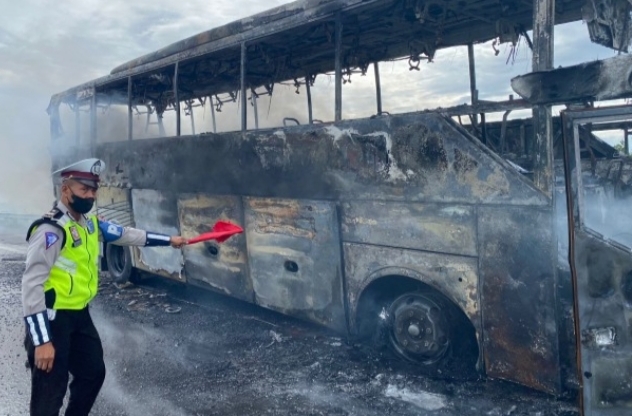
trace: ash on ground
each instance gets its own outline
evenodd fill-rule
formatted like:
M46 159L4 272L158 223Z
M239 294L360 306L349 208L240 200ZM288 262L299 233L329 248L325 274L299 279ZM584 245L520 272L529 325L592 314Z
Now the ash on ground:
M405 415L578 415L574 404L509 383L489 380L442 380L421 375L415 366L395 359L386 353L315 326L249 304L193 287L184 287L153 276L145 279L139 284L116 285L105 272L101 278L100 293L90 309L103 341L107 370L106 381L92 413L97 416L300 415L364 416ZM24 366L25 355L22 346L24 330L21 318L20 281L24 265L24 246L0 245L0 347L0 380L5 388L0 394L0 415L20 416L28 414L29 376Z

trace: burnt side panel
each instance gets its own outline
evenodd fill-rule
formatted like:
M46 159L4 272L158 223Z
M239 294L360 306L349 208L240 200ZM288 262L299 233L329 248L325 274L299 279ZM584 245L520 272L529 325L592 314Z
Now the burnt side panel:
M111 168L104 173L103 182L111 186L163 190L167 192L198 193L320 200L363 200L481 204L548 205L548 199L506 162L497 156L453 122L436 113L417 113L406 115L347 121L333 125L312 125L272 130L134 141L102 144L97 149L97 153Z
M220 244L215 241L211 241L183 247L184 263L184 270L188 281L192 281L220 292L246 301L253 302L253 290L247 263L246 238L243 234L233 236ZM183 236L190 238L211 231L217 221L227 221L244 227L242 202L240 196L215 196L200 194L187 194L180 196L178 201L181 232Z
M134 222L137 228L167 235L178 235L179 231L177 211L177 201L173 194L149 189L135 189L131 191ZM138 261L135 266L143 270L179 281L185 281L182 272L182 254L180 250L168 249L164 247L137 247Z
M476 214L475 207L454 205L386 202L376 201L351 201L343 203L342 229L344 241L435 252L473 256L477 256L476 231Z
M590 410L589 415L599 415L618 416L629 415L632 402L632 257L628 248L613 245L587 230L575 230L575 260L578 283L579 320L581 335L582 372L585 402Z
M527 207L479 207L480 275L482 289L481 302L483 311L484 345L484 356L487 373L491 376L515 381L540 390L556 393L560 390L559 351L556 320L555 251L552 227L535 227L536 224L544 225L553 221L550 212Z
M346 325L342 284L342 270L337 213L335 204L327 201L288 200L261 198L244 198L244 204L246 233L248 249L248 257L256 304L326 326L345 333Z

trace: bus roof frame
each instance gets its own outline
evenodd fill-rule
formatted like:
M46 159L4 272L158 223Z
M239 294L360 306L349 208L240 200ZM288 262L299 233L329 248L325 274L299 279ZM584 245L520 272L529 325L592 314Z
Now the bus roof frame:
M496 38L503 42L514 41L533 27L533 2L529 0L505 1L501 8L496 0L477 0L472 2L439 0L425 2L417 0L299 0L195 35L114 68L110 74L76 86L52 96L51 104L74 101L91 96L98 91L120 91L121 104L127 103L127 86L129 76L135 81L171 73L178 62L182 76L186 76L186 67L198 65L202 62L210 62L221 66L222 61L240 62L242 43L248 48L249 64L252 69L265 59L254 58L257 45L268 44L287 56L288 50L297 62L312 57L316 59L312 69L298 65L292 77L285 71L275 75L269 80L275 83L335 71L333 34L326 44L317 44L315 50L304 50L304 55L296 54L295 46L299 45L306 29L317 31L335 29L336 17L340 16L344 29L342 43L347 53L360 35L375 36L364 45L358 45L365 57L342 57L352 62L343 62L343 68L408 57L413 59L432 59L436 50L456 46L483 42ZM231 65L236 68L225 84L221 86L215 79L207 82L219 87L187 92L187 83L180 81L180 101L207 95L215 95L240 89L239 65ZM555 25L582 19L581 8L585 3L581 0L556 0ZM260 80L270 77L269 72L258 79L254 74L248 73L249 87L254 89L268 84ZM390 39L382 39L385 29L396 24L399 28ZM375 42L385 42L385 50L375 49ZM289 39L300 39L289 48L285 47ZM278 54L270 57L272 61L279 58ZM197 80L189 84L200 84Z

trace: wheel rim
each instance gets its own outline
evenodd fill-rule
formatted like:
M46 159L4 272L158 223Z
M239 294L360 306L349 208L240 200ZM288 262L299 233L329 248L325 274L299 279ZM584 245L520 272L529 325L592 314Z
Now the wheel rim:
M392 303L389 312L389 319L390 325L389 336L390 344L399 355L409 360L426 364L432 364L442 359L446 354L450 346L449 333L450 329L448 321L445 315L445 309L437 302L425 294L418 293L401 296Z

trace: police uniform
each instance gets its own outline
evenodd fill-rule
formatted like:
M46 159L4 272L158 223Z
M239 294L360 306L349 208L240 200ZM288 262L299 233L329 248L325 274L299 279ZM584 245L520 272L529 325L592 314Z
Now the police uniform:
M88 415L105 379L105 368L101 340L90 316L89 305L98 292L98 265L101 242L127 246L170 246L170 236L145 231L119 225L98 219L95 215L83 214L78 220L71 216L67 207L59 200L51 211L33 223L27 233L28 246L25 270L22 281L22 299L26 332L25 345L32 374L32 386L30 411L32 416L50 416L59 414L68 385L69 373L74 377L70 385L70 399L65 416L83 416ZM98 159L87 159L54 172L64 178L74 179L97 189L100 171L106 165ZM37 369L34 360L35 347L52 342L55 352L52 370L48 372Z

